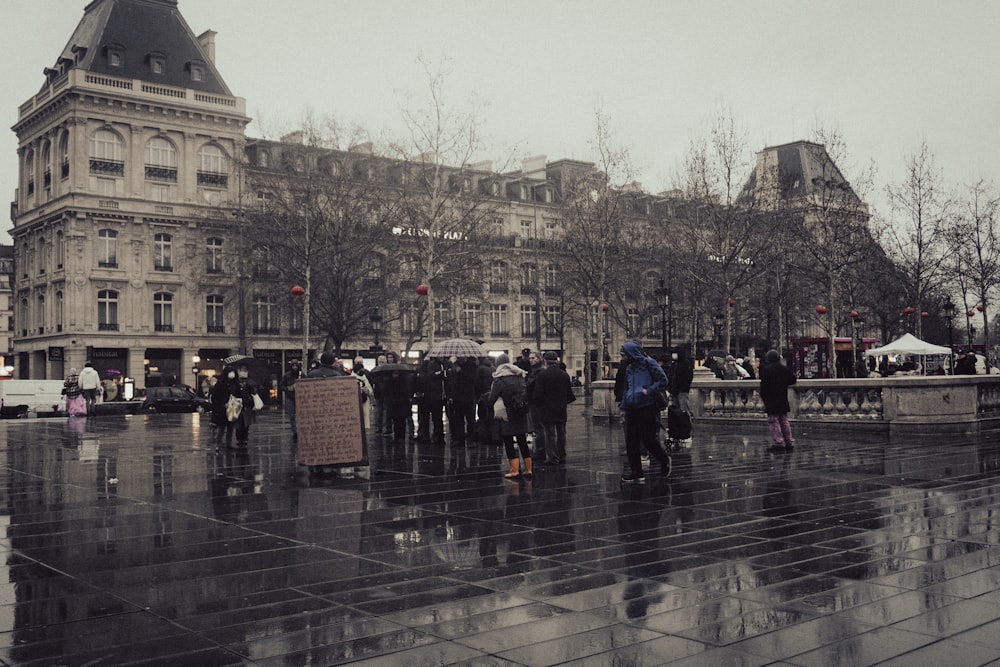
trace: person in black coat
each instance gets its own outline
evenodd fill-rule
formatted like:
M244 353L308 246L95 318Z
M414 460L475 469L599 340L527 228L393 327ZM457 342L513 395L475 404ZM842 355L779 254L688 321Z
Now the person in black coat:
M468 446L474 446L476 410L476 382L478 367L478 362L476 358L461 358L452 363L448 370L446 388L448 403L447 407L449 423L452 436L452 447L461 448Z
M684 348L678 348L671 353L672 360L667 373L669 382L668 389L674 403L685 413L690 415L689 394L693 378L694 369L693 364L688 357Z
M760 383L760 393L771 430L775 450L792 450L795 442L793 437L788 419L790 408L788 397L788 388L796 383L796 378L793 372L782 363L780 355L777 350L769 350L764 357L764 362L759 371Z
M575 399L568 374L560 366L557 353L549 351L543 354L546 367L537 374L533 387L533 401L543 428L545 440L545 450L548 458L543 462L547 465L563 465L566 461L566 439L567 405Z

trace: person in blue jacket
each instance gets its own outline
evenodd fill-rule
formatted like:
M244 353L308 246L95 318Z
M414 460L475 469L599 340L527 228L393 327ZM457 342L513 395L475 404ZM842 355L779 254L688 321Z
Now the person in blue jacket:
M630 469L621 479L626 483L639 483L644 481L641 459L641 444L661 463L663 476L669 475L672 467L671 457L663 449L658 437L659 413L655 398L656 393L664 391L668 384L667 377L658 363L646 356L638 342L629 340L621 348L621 365L618 372L625 373L620 405L625 417L626 451Z

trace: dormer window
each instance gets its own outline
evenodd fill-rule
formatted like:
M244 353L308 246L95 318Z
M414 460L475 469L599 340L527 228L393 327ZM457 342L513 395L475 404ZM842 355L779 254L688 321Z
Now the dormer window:
M166 70L166 58L165 54L157 52L147 54L146 59L151 73L155 75L163 75Z
M193 81L202 81L205 79L206 65L202 60L193 60L186 63L185 67Z
M71 50L74 55L75 64L79 64L85 56L87 51L86 47L74 44L71 48Z
M119 44L111 44L106 46L105 47L105 53L109 66L114 67L124 67L124 47Z
M523 201L527 201L529 198L529 187L526 185L520 185L520 199Z

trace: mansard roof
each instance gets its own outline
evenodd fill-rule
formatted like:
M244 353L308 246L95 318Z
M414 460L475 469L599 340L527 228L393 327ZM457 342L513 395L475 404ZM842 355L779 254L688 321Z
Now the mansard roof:
M60 75L67 69L80 68L91 72L129 79L137 79L164 85L229 96L231 92L216 69L210 57L183 18L175 0L94 0L84 9L84 15L56 63L55 69ZM151 62L153 57L160 61L155 74ZM198 76L192 76L192 68L199 68ZM112 52L117 56L113 65Z
M741 193L740 200L747 201L750 197L770 203L774 199L787 202L808 198L814 195L828 195L832 192L838 192L841 203L863 204L826 150L824 145L806 141L797 141L765 148L758 152L756 165Z

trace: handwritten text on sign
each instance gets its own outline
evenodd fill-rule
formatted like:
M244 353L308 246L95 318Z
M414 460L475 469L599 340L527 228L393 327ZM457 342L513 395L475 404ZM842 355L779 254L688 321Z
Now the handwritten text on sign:
M359 387L356 379L349 377L332 377L315 379L301 379L296 382L296 415L298 438L298 463L311 466L345 464L367 464Z

